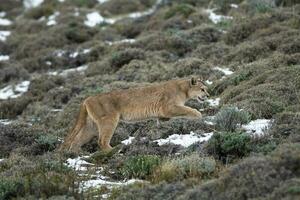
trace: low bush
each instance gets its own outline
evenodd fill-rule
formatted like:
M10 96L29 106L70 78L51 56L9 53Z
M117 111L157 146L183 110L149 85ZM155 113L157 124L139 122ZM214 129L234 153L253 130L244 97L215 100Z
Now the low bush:
M131 177L138 178L146 178L150 176L155 168L159 165L161 161L160 157L152 155L141 155L139 156L132 156L126 159L123 166L121 170L123 175L126 177L131 178Z
M238 108L234 107L228 107L220 110L216 115L214 121L215 121L217 130L222 131L233 132L243 124L245 124L249 122L250 121L250 117L249 113L243 110L239 110Z
M219 178L201 185L200 186L188 191L183 195L178 198L178 200L191 199L229 199L240 199L244 198L248 199L263 198L272 197L286 199L296 199L299 194L298 186L295 181L300 175L299 167L300 157L300 147L299 142L295 144L288 144L278 147L273 153L268 156L252 157L248 158L241 162L231 167ZM287 190L283 191L285 187ZM275 197L276 194L280 195Z
M225 162L231 161L231 159L240 158L246 156L250 153L251 149L251 139L250 135L243 132L216 132L208 142L206 146L206 150L212 155Z
M145 59L145 53L143 50L139 49L132 48L134 49L128 49L121 51L116 52L112 54L111 60L110 60L112 68L116 70L117 70L123 66L123 65L127 64L132 60L136 59L140 60Z
M44 6L40 6L33 8L32 8L25 13L25 17L30 18L28 19L33 19L37 20L43 17L47 17L51 15L53 12L54 14L54 8L50 5L42 5Z
M173 6L170 8L169 9L165 14L164 18L167 19L168 19L176 15L182 15L186 18L195 11L194 7L188 4L180 4Z
M217 167L216 161L212 158L207 157L203 157L198 154L194 153L195 154L188 155L186 156L173 159L169 159L163 162L162 163L157 169L153 175L153 179L156 181L163 181L172 182L188 178L190 178L205 179L210 178L215 174Z

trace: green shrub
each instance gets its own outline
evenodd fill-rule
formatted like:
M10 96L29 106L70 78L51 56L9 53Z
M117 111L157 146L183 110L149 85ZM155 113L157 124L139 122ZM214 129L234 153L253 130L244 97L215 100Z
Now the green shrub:
M37 144L41 147L40 148L44 149L44 151L51 151L55 149L58 143L58 140L56 136L49 134L45 135L40 135L36 140Z
M111 61L111 65L114 69L118 69L122 67L123 65L128 64L131 60L136 59L144 59L145 57L145 53L143 50L139 49L127 49L125 50L116 52L112 54Z
M20 180L14 180L6 178L0 180L0 199L3 200L10 199L14 197L22 196L24 193L24 187Z
M81 43L86 41L90 39L91 39L92 33L88 28L82 25L80 25L76 23L71 23L67 29L65 31L65 36L69 41L77 43Z
M275 7L275 5L274 0L250 0L249 3L251 8L254 12L263 13L264 13L272 11Z
M211 177L214 173L217 167L216 163L214 159L209 157L203 157L198 154L195 153L193 154L182 157L167 160L162 163L157 169L153 175L154 180L157 181L169 181L167 182L177 181L186 178L198 178L202 179Z
M36 20L41 18L42 17L46 17L50 16L53 12L54 14L54 8L52 6L48 5L47 6L45 5L46 6L41 6L33 8L30 9L25 15L25 17L33 19L37 19Z
M130 157L125 161L124 165L121 170L123 175L130 178L132 177L139 178L147 178L160 163L161 161L160 157L153 155L141 155L139 156L134 156Z
M239 110L238 108L234 107L228 107L220 110L216 115L214 120L216 124L216 128L221 131L225 131L232 132L236 130L240 125L245 124L250 121L250 117L249 113L243 110Z
M194 7L188 4L178 4L180 5L176 5L170 8L165 14L164 18L167 19L168 19L176 15L182 15L186 18L195 11Z
M251 137L250 135L243 132L218 132L213 134L212 138L208 141L206 148L209 153L212 154L222 160L230 158L230 157L237 158L243 157L249 154L251 150Z

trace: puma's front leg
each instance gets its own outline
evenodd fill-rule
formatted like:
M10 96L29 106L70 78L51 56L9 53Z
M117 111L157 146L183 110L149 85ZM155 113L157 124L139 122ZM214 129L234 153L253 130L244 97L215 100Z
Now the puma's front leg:
M195 109L185 106L173 105L175 106L169 106L164 109L164 114L163 112L164 117L168 118L175 117L179 117L196 118L201 118L202 116L202 114L198 111Z

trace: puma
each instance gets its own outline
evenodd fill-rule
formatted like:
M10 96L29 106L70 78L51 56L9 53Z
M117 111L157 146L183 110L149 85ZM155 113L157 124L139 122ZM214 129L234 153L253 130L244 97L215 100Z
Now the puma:
M176 117L195 118L201 118L201 113L195 109L188 107L184 105L186 101L193 98L203 102L209 95L205 85L200 79L192 78L190 79L180 79L172 80L144 87L140 87L123 90L119 90L88 97L82 103L80 107L80 112L76 123L71 131L65 139L60 149L75 152L80 151L81 146L89 142L93 137L98 136L98 144L102 150L111 150L110 141L117 126L120 120L129 122L134 121L156 118L164 120ZM96 126L98 132L94 130Z

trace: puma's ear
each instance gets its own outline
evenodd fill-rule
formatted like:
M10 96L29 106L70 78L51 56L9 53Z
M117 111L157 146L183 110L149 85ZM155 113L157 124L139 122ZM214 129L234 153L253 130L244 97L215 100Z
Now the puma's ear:
M197 81L193 76L190 81L191 86L192 85L196 85L197 83Z

